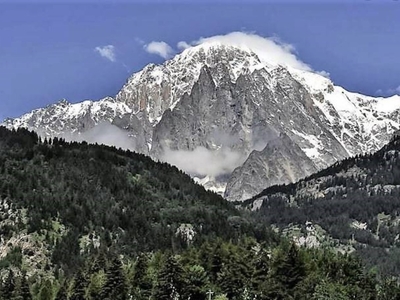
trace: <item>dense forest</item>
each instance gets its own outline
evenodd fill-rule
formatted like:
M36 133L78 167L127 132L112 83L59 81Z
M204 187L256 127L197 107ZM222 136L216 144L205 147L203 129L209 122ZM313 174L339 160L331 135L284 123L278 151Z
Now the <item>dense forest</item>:
M308 224L317 224L323 228L330 237L342 244L349 244L354 247L370 266L376 265L382 272L396 275L400 274L399 248L400 244L400 220L399 216L400 208L400 136L395 136L391 142L376 153L356 156L337 163L330 167L293 184L270 187L254 198L246 201L244 205L254 209L255 201L263 201L254 216L264 223L273 224L282 229L295 225L300 225L304 233Z
M134 259L121 259L112 253L102 253L86 259L84 263L73 276L66 277L59 273L55 279L43 278L39 281L29 279L24 272L17 274L9 269L1 286L1 299L26 299L57 300L112 299L118 300L137 299L141 300L154 299L186 299L201 300L205 299L226 300L269 299L280 300L297 299L302 300L399 299L400 295L400 288L396 279L382 278L378 281L375 274L366 272L358 259L349 255L335 254L331 250L299 248L295 244L284 241L278 244L259 244L253 239L245 238L233 243L217 239L205 242L197 247L192 246L176 254L171 251L143 253L138 254Z
M357 257L326 248L310 248L300 247L277 234L268 224L280 223L270 217L254 215L243 209L239 210L216 194L206 190L181 171L165 163L155 162L143 155L110 147L65 141L61 139L42 139L36 134L23 129L12 132L0 126L0 299L68 299L72 300L97 299L328 299L398 299L400 290L396 280L368 270Z
M23 129L13 132L0 127L0 186L1 208L0 230L4 240L11 239L15 233L38 234L40 239L52 248L51 264L63 266L66 271L80 265L80 257L110 248L118 254L131 256L143 251L150 251L170 249L177 250L184 248L189 244L196 244L213 237L219 237L225 240L235 239L246 234L262 239L266 231L264 226L256 226L232 205L216 194L207 191L178 169L167 164L154 162L146 156L109 147L75 142L69 143L57 138L41 141L36 134Z

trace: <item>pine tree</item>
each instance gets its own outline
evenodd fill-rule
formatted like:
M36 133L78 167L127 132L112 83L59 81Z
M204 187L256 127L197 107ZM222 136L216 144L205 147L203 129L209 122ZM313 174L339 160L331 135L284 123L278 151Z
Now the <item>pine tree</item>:
M23 274L21 281L20 293L21 297L22 300L31 300L32 298L28 282L25 274Z
M252 284L253 290L257 291L259 295L258 299L259 298L263 298L261 296L265 294L266 294L268 288L267 283L269 274L270 266L270 259L267 252L263 249L261 249L259 254L258 254L254 263L254 271L252 275Z
M106 282L102 289L101 294L102 299L107 300L105 299L114 300L123 300L127 299L127 289L124 272L123 273L122 265L119 259L115 258L112 262L111 265L107 271L106 278Z
M167 259L165 263L158 276L157 284L155 292L155 298L158 300L173 300L180 299L182 296L183 287L184 283L183 274L183 270L180 264L172 254Z
M12 299L14 295L15 289L15 280L13 271L10 269L6 278L2 286L1 293L1 297L2 295L3 299Z
M296 245L292 243L287 253L283 252L281 248L280 252L274 262L274 278L289 290L293 290L300 281L304 278L306 274L305 265L303 260L300 255L299 250Z
M131 294L137 299L148 299L151 294L152 287L152 283L150 278L147 273L148 267L148 259L149 261L147 254L141 253L138 257L134 270L134 274L132 279L131 288Z
M54 295L53 294L53 286L51 281L50 280L46 280L42 283L41 288L39 294L39 299L44 300L52 300Z
M186 273L187 283L186 294L185 298L193 300L200 300L205 299L206 293L206 288L209 283L207 274L202 266L198 265L194 265L189 268Z
M85 290L87 285L87 281L82 271L78 271L77 275L76 275L74 280L74 284L71 297L70 296L70 300L85 300Z
M66 284L65 280L62 285L60 287L56 295L55 300L68 300L68 297Z
M221 272L223 265L223 254L222 245L220 244L219 243L213 251L213 255L211 261L211 279L214 281L216 281L218 277L219 272Z
M138 257L134 270L133 281L131 285L134 287L140 287L143 283L144 278L145 278L148 266L148 258L146 254L142 253L138 256Z

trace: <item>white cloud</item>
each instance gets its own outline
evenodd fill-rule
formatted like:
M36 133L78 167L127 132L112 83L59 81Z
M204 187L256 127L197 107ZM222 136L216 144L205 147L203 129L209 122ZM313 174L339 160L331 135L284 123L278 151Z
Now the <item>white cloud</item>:
M116 60L115 47L112 45L108 45L104 46L99 46L95 48L96 53L97 52L103 57L111 61L111 62L115 62Z
M400 84L398 87L394 88L392 88L385 90L380 89L376 91L376 95L381 96L385 96L400 95Z
M191 45L184 41L181 41L177 43L177 47L178 49L182 49L183 50L191 47Z
M157 41L153 41L148 44L144 45L144 49L149 53L158 55L165 59L167 59L171 57L174 53L175 52L167 43L162 41L158 42Z
M182 41L178 43L178 48L184 48L189 45L195 46L198 45L204 45L216 43L229 46L235 46L244 49L253 51L262 61L270 64L287 66L302 70L312 71L312 68L297 57L295 53L295 48L293 45L285 43L275 37L267 38L253 33L239 32L232 32L225 35L220 35L204 38L200 38L199 40L188 43ZM322 73L326 76L328 73Z
M330 73L326 71L320 71L316 72L316 73L326 78L330 79Z
M165 151L162 157L162 160L176 166L186 172L192 175L203 176L208 175L214 177L226 174L230 174L235 168L243 163L245 158L238 152L236 152L227 148L223 148L215 151L207 149L203 147L197 147L194 151L176 150L178 151L169 150Z
M108 122L102 122L85 132L78 134L74 133L66 134L62 137L69 141L85 141L89 143L95 144L96 143L111 146L119 147L123 149L136 150L136 145L133 139L129 137L128 132L127 132L112 124Z

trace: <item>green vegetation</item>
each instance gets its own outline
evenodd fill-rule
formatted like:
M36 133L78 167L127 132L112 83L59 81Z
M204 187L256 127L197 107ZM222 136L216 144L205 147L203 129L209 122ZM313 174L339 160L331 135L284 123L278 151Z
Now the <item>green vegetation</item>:
M199 300L208 299L208 293L212 292L212 299L331 299L398 299L400 295L400 288L397 282L389 279L378 280L372 273L365 272L359 260L349 255L335 254L329 250L300 248L284 240L278 244L261 244L250 238L244 238L235 243L225 242L220 239L205 242L197 247L192 246L178 253L160 251L140 254L134 258L120 258L110 253L104 253L91 257L87 257L84 263L73 276L58 276L54 280L31 278L33 299L69 299L74 300L97 299L114 299L118 300L133 299L192 299ZM32 299L27 289L26 276L15 277L11 270L1 287L1 299Z
M296 183L287 185L275 186L266 189L259 195L243 204L250 205L256 199L263 198L263 202L259 210L252 215L261 222L267 224L272 224L283 230L289 227L296 227L301 228L303 235L307 233L307 223L320 226L337 243L350 246L355 249L369 267L376 267L380 273L398 276L400 272L399 248L400 240L400 137L396 136L391 142L376 153L349 158Z
M0 299L80 300L109 299L117 300L140 299L207 299L211 292L213 299L398 299L400 291L397 281L366 271L359 259L351 255L343 255L324 248L316 249L300 248L280 237L264 223L246 211L240 211L216 194L207 191L178 169L167 164L155 162L146 156L109 147L82 143L68 143L61 139L41 140L36 134L23 129L10 131L0 127L0 231L2 239L0 258ZM391 220L383 209L378 222L382 228Z

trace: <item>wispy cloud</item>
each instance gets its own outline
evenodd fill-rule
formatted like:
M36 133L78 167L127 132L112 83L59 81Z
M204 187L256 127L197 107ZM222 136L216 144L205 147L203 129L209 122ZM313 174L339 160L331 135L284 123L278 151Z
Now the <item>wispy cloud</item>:
M99 46L94 49L99 55L111 61L111 62L115 62L116 60L115 47L112 45L108 45L104 46Z
M134 39L136 43L141 44L139 45L144 45L145 43L141 38L137 37L134 38L136 39Z
M181 41L177 43L177 47L178 49L182 49L183 50L191 47L191 45L184 41Z
M153 41L148 44L144 45L144 49L149 53L158 55L165 59L172 57L175 52L172 48L172 47L167 44L166 42L162 41Z
M384 90L380 89L376 91L376 95L381 96L385 96L400 95L400 84L398 87L394 88L390 88L386 90Z

